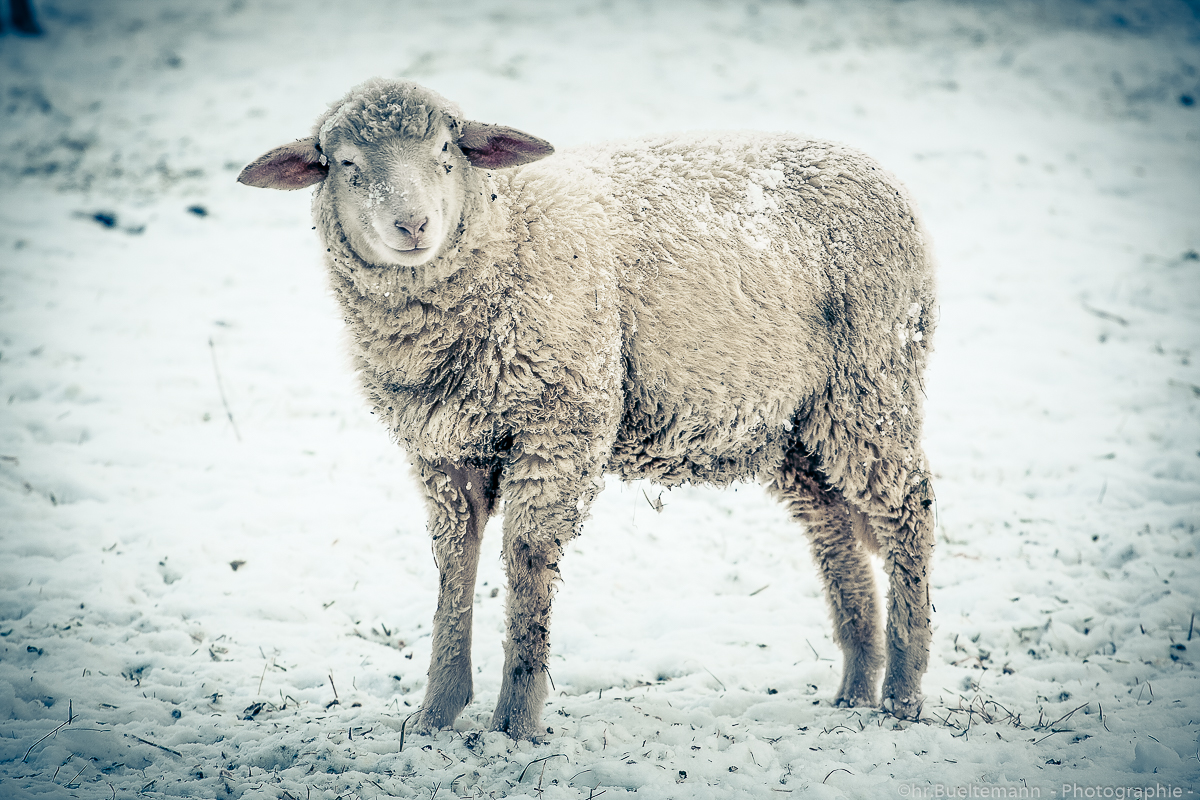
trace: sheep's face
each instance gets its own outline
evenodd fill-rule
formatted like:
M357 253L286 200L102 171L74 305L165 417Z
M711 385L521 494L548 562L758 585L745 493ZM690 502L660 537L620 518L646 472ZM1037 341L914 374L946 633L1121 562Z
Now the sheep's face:
M247 166L237 179L244 184L265 188L297 189L323 182L322 195L328 199L352 249L366 262L378 266L418 267L434 259L451 243L463 220L465 198L471 169L503 169L548 157L554 149L543 140L511 128L460 119L457 108L429 90L410 82L373 79L354 89L318 121L317 135L271 150Z
M364 260L375 265L414 267L428 262L438 254L459 225L465 188L464 176L471 165L457 145L449 127L440 124L429 138L412 138L396 135L365 142L348 137L330 137L325 148L328 168L324 191L329 192L333 207L353 249Z

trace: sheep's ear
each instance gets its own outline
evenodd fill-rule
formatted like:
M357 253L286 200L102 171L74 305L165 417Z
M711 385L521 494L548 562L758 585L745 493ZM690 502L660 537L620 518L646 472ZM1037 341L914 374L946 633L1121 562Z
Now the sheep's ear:
M253 187L292 190L300 189L322 181L328 173L328 167L317 147L316 137L309 137L271 150L245 167L237 178L239 182Z
M513 128L471 121L463 121L457 145L473 166L484 168L506 168L528 163L547 157L555 151L548 142Z

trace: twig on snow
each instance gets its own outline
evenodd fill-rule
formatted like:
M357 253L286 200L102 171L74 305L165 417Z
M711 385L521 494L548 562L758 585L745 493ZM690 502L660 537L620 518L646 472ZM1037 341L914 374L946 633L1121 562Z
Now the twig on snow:
M340 699L331 673L328 673L332 689L335 696L333 700L328 703L323 707L327 710L335 705L340 705Z
M55 735L73 722L73 700L69 702L69 716L68 720L33 743L26 752L22 759L22 763L26 762L33 749L38 745L47 739Z
M75 781L89 765L89 764L85 762L83 767L79 770L75 776L64 785L69 789Z
M132 738L142 743L159 749L176 756L176 757L183 758L181 753L173 749L153 742L132 734L122 734L128 738Z
M230 408L223 387L223 383L219 371L213 339L210 336L208 342L210 349L211 357L217 382L219 393L228 418L232 426L238 442L242 441L237 426Z
M571 759L564 754L553 754L545 757L532 760L526 765L518 779L518 783L521 783L529 767L536 763L543 762L555 757L562 757L567 758L569 764Z
M1045 728L1052 728L1059 723L1068 719L1075 713L1081 709L1087 707L1090 703L1084 703L1057 719L1045 726Z
M408 721L414 716L421 712L420 711L419 707L418 710L413 712L405 718L401 725L400 738L398 752L402 752L405 739L405 731Z
M1091 306L1086 302L1082 302L1083 308L1088 312L1100 318L1112 321L1124 326L1129 326L1129 321L1120 316Z
M825 777L822 782L823 785L833 773L840 771L844 771L851 775L855 774L849 770L845 768L836 768L830 771Z
M727 691L727 688L723 682L716 676L712 672L702 665L702 668L719 683L723 691Z

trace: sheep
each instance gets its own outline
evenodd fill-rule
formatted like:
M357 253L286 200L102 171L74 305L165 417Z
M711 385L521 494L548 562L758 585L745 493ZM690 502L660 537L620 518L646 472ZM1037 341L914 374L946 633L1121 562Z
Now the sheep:
M607 473L669 485L760 480L805 528L824 584L844 665L837 706L876 706L881 668L883 708L898 717L919 718L930 639L929 563L933 544L932 491L922 445L922 375L934 325L933 265L927 236L903 187L868 157L836 143L765 133L694 133L582 147L555 155L550 143L518 130L465 119L457 106L413 82L373 79L356 87L319 117L311 136L269 151L244 169L238 181L256 187L293 190L316 184L313 211L333 289L348 325L354 362L370 405L407 453L423 491L440 581L428 681L416 729L427 732L450 725L472 697L471 621L480 542L486 522L504 500L502 553L507 576L505 669L491 727L519 740L538 737L546 684L551 603L565 546L576 536ZM870 554L881 555L888 580L886 636L881 638Z

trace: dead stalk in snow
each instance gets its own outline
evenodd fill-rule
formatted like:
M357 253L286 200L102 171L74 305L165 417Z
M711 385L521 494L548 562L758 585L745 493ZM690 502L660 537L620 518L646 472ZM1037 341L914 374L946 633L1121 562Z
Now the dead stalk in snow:
M518 783L521 783L529 767L536 763L543 762L543 767L545 762L549 759L557 757L562 757L567 758L569 764L571 759L564 754L553 754L544 757L532 760L526 765L518 779Z
M238 442L240 443L242 440L224 391L223 384L219 371L213 339L210 337L208 341L215 375L221 400Z
M704 670L720 684L723 691L728 691L725 685L718 677L705 667L701 666Z
M1118 315L1090 306L1085 300L1082 304L1083 308L1088 312L1099 318L1115 322L1122 326L1129 326L1129 321Z
M184 758L181 753L173 749L153 742L132 734L122 734L125 736L136 740L142 743L156 748L180 758Z
M836 768L830 771L825 777L822 782L822 784L825 784L829 777L836 772L841 771L847 772L849 774L853 775L854 773L847 769L843 768Z
M55 735L73 722L73 700L69 700L69 713L68 720L33 743L26 752L22 759L22 763L26 762L33 749L39 744Z
M402 753L405 739L405 729L407 724L413 717L420 713L419 707L418 710L413 712L405 718L402 724L400 734L400 739L398 748L398 752Z
M74 777L65 784L65 788L72 788L72 784L79 778L83 771L87 768L88 764L86 762L83 767L78 771Z

